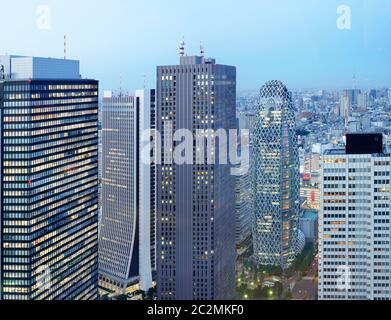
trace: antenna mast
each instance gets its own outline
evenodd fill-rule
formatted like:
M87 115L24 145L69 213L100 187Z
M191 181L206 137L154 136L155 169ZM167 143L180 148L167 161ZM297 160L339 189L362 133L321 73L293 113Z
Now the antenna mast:
M68 35L64 34L64 60L68 59L67 58L67 36Z
M180 48L179 52L181 57L183 57L185 54L185 42L183 38L182 41L180 43Z
M121 98L122 96L122 74L120 77L120 94L119 94Z

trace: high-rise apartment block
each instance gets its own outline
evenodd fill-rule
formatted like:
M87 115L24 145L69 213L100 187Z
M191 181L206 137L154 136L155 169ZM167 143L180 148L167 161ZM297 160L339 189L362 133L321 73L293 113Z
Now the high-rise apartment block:
M0 160L0 299L9 300L72 300L97 298L98 278L98 81L80 78L78 61L16 56L0 56L0 62L2 73L0 81L0 145L1 149Z
M382 134L348 134L346 150L329 150L324 153L322 166L321 207L319 222L319 298L323 300L389 300L391 296L391 266L390 243L391 239L390 226L391 204L391 155L383 149Z

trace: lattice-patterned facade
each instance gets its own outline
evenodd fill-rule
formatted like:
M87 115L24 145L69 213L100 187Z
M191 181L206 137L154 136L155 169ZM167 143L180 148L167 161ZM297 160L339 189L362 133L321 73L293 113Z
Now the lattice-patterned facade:
M299 167L298 146L294 111L291 96L286 87L279 81L272 81L267 83L261 88L253 136L253 161L252 165L253 203L253 227L254 259L260 265L272 265L287 268L294 260L298 251L299 188Z

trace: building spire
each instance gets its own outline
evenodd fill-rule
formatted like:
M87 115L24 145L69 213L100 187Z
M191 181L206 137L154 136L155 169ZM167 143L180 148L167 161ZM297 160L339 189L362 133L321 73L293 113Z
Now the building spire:
M183 38L180 43L180 52L179 52L181 57L183 57L185 54L185 43L184 38Z

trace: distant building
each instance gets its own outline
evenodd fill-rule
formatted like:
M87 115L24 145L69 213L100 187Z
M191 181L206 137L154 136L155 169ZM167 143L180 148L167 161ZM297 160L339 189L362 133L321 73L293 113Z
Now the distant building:
M0 300L79 300L96 299L98 292L98 87L98 81L80 78L78 61L34 57L0 56L0 64L4 70L0 82L1 137L0 142L1 149L0 160L1 176L0 199L2 204L0 210Z
M318 236L318 215L317 211L305 210L304 211L299 220L299 228L303 233L306 239L307 244L308 243L312 243L317 242Z
M361 121L362 132L370 132L371 130L371 118L369 114L366 114L362 116Z
M319 219L319 299L324 300L389 300L391 296L390 270L391 260L390 251L391 179L391 155L383 151L382 135L376 134L355 134L347 136L347 144L346 149L327 150L323 157L321 200L321 209Z
M360 120L357 120L353 118L348 120L347 132L350 133L358 133L362 132L362 124Z
M348 98L350 102L351 106L355 106L356 108L358 101L360 93L361 95L361 90L357 89L346 89L348 90L344 90L343 93L344 96L348 97Z
M347 120L349 118L351 110L351 103L352 105L351 97L347 94L346 93L341 96L341 97L339 113L339 116Z
M320 154L318 153L311 153L305 157L305 164L304 171L305 173L314 174L318 174L320 170Z
M358 99L357 106L358 110L364 112L362 111L367 111L369 104L369 97L367 93L361 93L358 95Z
M305 202L306 207L311 209L318 210L319 210L320 202L320 191L318 187L316 186L306 185L302 185L300 188L300 196Z

